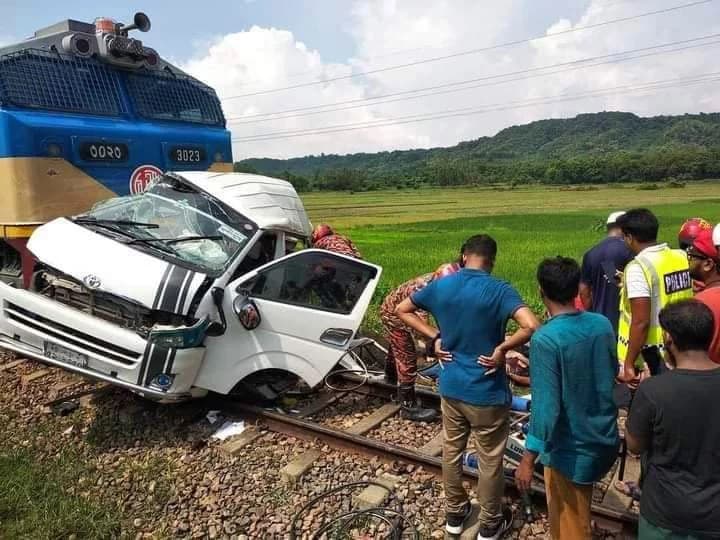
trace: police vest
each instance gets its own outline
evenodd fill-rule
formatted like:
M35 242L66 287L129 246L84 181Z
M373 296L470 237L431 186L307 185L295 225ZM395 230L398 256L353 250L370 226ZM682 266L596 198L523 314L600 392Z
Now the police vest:
M645 347L654 346L662 347L663 343L662 330L659 323L659 311L669 303L693 297L692 284L690 276L687 255L684 251L667 248L638 254L625 268L621 292L617 350L619 363L624 363L629 343L631 315L630 302L627 296L627 273L632 264L636 264L640 266L647 281L650 285L651 299L650 324ZM642 368L642 358L638 357L636 368Z

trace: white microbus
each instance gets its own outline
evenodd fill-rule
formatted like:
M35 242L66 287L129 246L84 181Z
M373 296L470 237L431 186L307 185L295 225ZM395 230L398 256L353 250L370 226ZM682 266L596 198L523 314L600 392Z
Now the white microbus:
M361 322L380 277L381 267L325 251L305 249L312 229L301 201L290 183L265 176L238 173L182 172L159 176L144 193L102 201L84 215L54 220L36 229L27 246L37 260L30 291L0 283L0 346L28 357L137 392L147 398L168 402L200 397L210 391L225 394L244 389L249 377L268 372L293 374L312 387L320 383L347 350Z

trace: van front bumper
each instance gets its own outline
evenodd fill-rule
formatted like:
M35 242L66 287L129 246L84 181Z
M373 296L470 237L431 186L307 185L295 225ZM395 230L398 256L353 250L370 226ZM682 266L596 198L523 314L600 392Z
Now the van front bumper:
M179 402L188 400L192 398L192 394L188 392L176 393L171 393L142 386L125 381L91 370L71 365L46 357L41 350L0 335L0 347L9 350L13 351L25 357L31 358L47 364L59 367L67 371L79 374L85 377L110 383L137 393L148 399L159 400L166 402Z
M205 347L182 349L165 348L148 341L133 331L108 322L31 291L15 288L0 282L0 347L83 376L103 381L130 390L150 399L168 402L182 401L196 396L200 390L193 386L204 357ZM79 363L56 353L58 349L83 360ZM168 387L161 387L155 383L162 377L171 381Z

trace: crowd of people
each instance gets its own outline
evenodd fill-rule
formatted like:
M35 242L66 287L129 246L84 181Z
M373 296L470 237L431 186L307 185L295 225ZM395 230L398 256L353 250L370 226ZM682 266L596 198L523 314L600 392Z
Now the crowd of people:
M696 217L683 223L676 248L658 241L659 222L647 208L612 213L607 220L607 236L584 255L582 263L560 256L543 260L537 268L536 279L546 311L543 324L510 284L491 275L499 249L494 239L484 234L472 236L461 247L459 260L403 284L387 296L380 312L390 343L386 377L397 381L402 414L410 420L429 421L437 414L421 406L414 393L418 357L413 332L426 338L426 354L438 359L443 433L443 472L448 534L461 534L471 513L470 499L462 483L463 456L471 438L478 460L479 540L500 539L512 526L512 512L501 503L504 490L503 457L509 432L511 393L507 378L519 379L507 358L529 343L529 377L519 377L532 386L532 409L523 457L514 475L520 491L529 491L539 461L543 467L551 538L566 540L591 538L592 485L606 475L619 455L618 410L626 410L625 447L642 458L640 485L627 482L617 487L640 500L639 538L644 539L720 539L720 422L713 413L713 399L720 394L720 227ZM327 233L334 248L343 243L346 255L361 256L347 238ZM515 333L505 334L509 320L515 321Z

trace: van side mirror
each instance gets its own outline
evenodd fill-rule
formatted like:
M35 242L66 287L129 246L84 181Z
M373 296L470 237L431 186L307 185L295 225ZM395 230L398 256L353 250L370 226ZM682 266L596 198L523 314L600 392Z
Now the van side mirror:
M261 322L261 316L258 307L252 299L245 295L240 295L233 300L233 309L243 327L248 330L252 330L258 327Z

